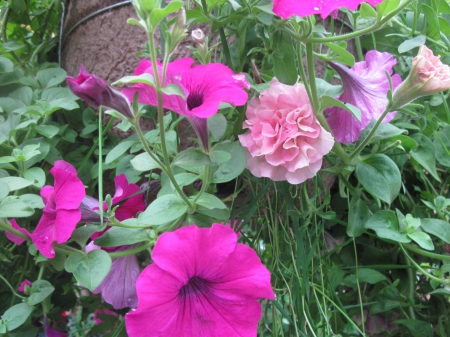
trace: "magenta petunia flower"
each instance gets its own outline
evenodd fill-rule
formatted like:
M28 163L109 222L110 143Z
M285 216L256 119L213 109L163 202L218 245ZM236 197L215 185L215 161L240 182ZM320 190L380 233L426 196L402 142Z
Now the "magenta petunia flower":
M222 64L216 63L212 63L205 65L199 65L192 67L194 60L190 58L183 58L168 64L164 86L173 83L179 85L186 99L178 95L171 95L163 94L163 107L185 116L193 116L201 118L207 118L217 113L220 103L223 102L238 106L243 105L247 102L248 95L244 88L249 88L249 84L243 74L236 74L229 68ZM121 90L125 95L131 101L136 91L139 95L139 102L142 103L157 106L157 97L156 90L150 85L140 83ZM135 75L140 75L146 73L150 74L154 77L152 62L147 60L142 60L136 69ZM162 66L158 61L158 69L162 71Z
M262 313L261 305L257 301L262 298L274 299L274 293L270 284L270 273L261 262L254 250L243 244L237 243L237 235L228 227L214 223L212 228L199 228L194 225L181 228L175 231L162 234L153 249L152 256L154 263L145 268L137 280L136 286L139 300L137 309L126 314L126 328L130 337L174 336L192 337L205 336L225 337L256 336L258 323Z
M33 283L32 282L28 280L24 280L24 282L23 280L18 288L18 291L28 295L28 294L25 290L26 285L27 286L31 287Z
M342 143L347 143L357 141L361 131L373 120L378 120L385 110L388 103L387 94L389 88L389 81L385 72L392 74L392 69L397 61L388 52L381 53L373 49L366 54L366 60L357 63L350 69L345 66L338 63L329 62L330 66L340 75L343 86L343 92L338 99L345 103L349 103L360 109L361 113L361 121L358 121L350 112L338 107L331 107L325 110L325 113L329 115L327 121L337 140ZM397 73L391 77L394 90L401 82L401 78ZM391 112L385 117L382 123L389 123L395 116L395 112Z
M10 232L6 231L5 234L6 236L9 240L17 245L21 245L22 243L26 241L26 240ZM25 235L30 236L30 234L27 229L20 227L17 223L15 219L11 219L10 221L11 225L12 228L20 232Z
M366 0L368 1L360 0L316 0L312 1L298 0L274 0L273 12L280 17L287 19L291 16L294 15L301 17L318 14L323 18L327 17L332 12L342 7L346 7L351 10L355 10L360 3L367 2L373 6L374 6L382 2L384 0Z
M97 288L93 292L95 295L101 293L104 300L116 309L129 308L137 308L138 300L136 292L136 281L141 271L136 255L128 255L123 257L113 258L111 268L107 276ZM125 246L116 247L112 249L108 248L108 252L116 252L131 249L137 245L123 245ZM87 251L98 249L101 249L101 247L94 245L92 241L86 248Z
M120 203L120 206L116 209L115 214L116 219L120 221L131 218L135 217L138 212L143 212L146 208L146 206L143 193L137 193L140 191L140 187L135 184L129 184L127 178L125 174L121 174L114 178L116 191L112 199L113 206ZM125 201L121 203L124 199Z
M98 77L94 74L90 74L86 72L83 66L81 66L79 75L76 79L70 76L66 77L70 90L82 100L96 108L103 106L113 109L121 113L128 118L134 118L134 115L130 107L130 105L126 97L121 93L113 89L106 84L104 80Z
M55 256L54 245L55 240L59 245L68 241L81 218L81 211L78 209L85 195L85 188L82 182L77 176L77 171L72 165L62 160L58 160L50 171L54 178L54 187L48 185L43 187L40 193L45 205L42 216L37 226L31 236L32 240L35 244L37 249L47 258L52 258Z

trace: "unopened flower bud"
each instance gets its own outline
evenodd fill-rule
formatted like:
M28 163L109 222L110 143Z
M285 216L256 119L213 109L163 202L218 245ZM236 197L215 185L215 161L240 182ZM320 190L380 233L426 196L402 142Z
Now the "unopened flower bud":
M424 45L419 48L419 54L413 59L410 73L404 82L394 91L393 98L393 107L390 109L394 110L403 106L419 97L427 95L431 95L445 90L450 89L450 66L443 64L440 60L440 56L435 56L431 50Z
M184 7L182 7L179 12L177 18L176 22L172 28L172 30L173 38L176 40L184 34L185 34L186 18L186 13Z
M69 76L66 78L70 89L72 92L84 101L96 108L103 106L116 110L128 118L134 118L134 115L130 107L128 100L125 95L113 89L106 84L104 80L98 77L94 74L90 74L86 72L82 65L77 79Z
M205 36L204 32L200 29L196 29L191 32L191 36L194 41L200 44L204 44L205 42Z

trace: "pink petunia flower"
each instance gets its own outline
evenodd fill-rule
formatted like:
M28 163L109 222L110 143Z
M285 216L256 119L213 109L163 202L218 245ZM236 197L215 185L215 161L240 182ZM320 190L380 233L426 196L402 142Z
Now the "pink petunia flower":
M421 96L430 95L446 90L450 89L450 66L442 63L439 56L435 56L431 50L424 45L422 45L419 49L418 55L413 59L410 73L403 83L394 91L393 98L394 105L393 109L401 107Z
M301 17L318 14L323 18L327 17L332 12L342 7L346 7L351 10L355 10L360 3L367 2L373 6L374 6L382 2L384 0L369 0L365 1L361 0L316 0L312 1L298 0L274 0L273 12L280 17L287 19L291 16L294 15Z
M185 116L193 126L204 148L208 150L208 132L205 118L209 117L217 113L221 102L225 102L238 106L243 105L247 102L248 94L244 89L249 89L250 85L243 74L236 74L229 68L223 64L215 63L193 66L194 60L190 58L182 58L168 64L164 86L171 84L177 84L181 89L185 97L163 94L163 107ZM157 106L158 102L156 89L149 85L140 83L121 90L131 101L135 92L139 94L138 102L142 103ZM136 69L135 76L147 73L154 76L152 61L142 60ZM158 74L162 73L162 66L158 61Z
M345 103L349 103L357 107L361 112L361 121L358 121L350 112L338 107L330 107L324 112L329 115L327 121L337 140L341 143L347 143L357 141L361 131L373 120L378 120L386 109L388 102L387 93L390 88L388 79L385 72L392 74L392 69L397 61L388 52L381 53L375 50L367 52L365 61L358 62L350 69L345 66L338 63L329 62L330 66L340 75L344 90L338 99ZM394 90L401 82L401 78L397 73L391 77ZM390 112L381 123L389 123L395 116L395 112Z
M33 283L32 282L28 280L24 280L24 282L23 280L18 288L18 291L28 295L28 294L25 290L25 288L26 286L31 287Z
M42 216L37 226L31 236L32 240L35 244L37 249L47 258L52 258L55 256L54 245L55 240L59 245L68 241L81 218L81 211L78 209L85 195L85 188L82 182L77 176L77 171L72 165L62 160L59 160L54 163L54 167L50 171L54 178L54 187L48 185L43 187L40 193L45 205Z
M98 77L94 74L90 74L86 72L83 66L81 66L79 75L76 79L70 76L66 77L70 90L81 99L95 108L103 106L113 109L121 113L128 118L134 118L134 115L130 107L130 105L126 97L121 93L113 89L106 84L104 80Z
M6 236L9 240L17 245L21 245L22 243L26 241L26 240L10 232L6 231L5 234ZM17 223L15 219L11 219L10 221L11 225L12 228L18 231L27 236L30 236L30 234L27 229L20 227Z
M245 134L239 135L239 139L247 154L247 167L255 177L268 177L275 181L287 180L290 184L298 184L315 176L322 165L322 159L332 148L334 144L334 139L318 122L313 113L307 93L303 84L298 83L293 86L282 84L275 77L270 83L272 87L261 92L259 97L253 98L248 105L246 113L247 120L243 123L243 128L248 130Z
M270 273L261 262L254 250L243 244L237 243L237 235L230 228L214 223L212 228L199 228L194 225L181 228L175 231L162 234L153 249L152 256L154 263L145 268L139 277L136 284L139 300L137 309L126 314L126 328L130 337L174 336L192 337L205 336L225 337L256 336L258 323L262 313L261 305L257 301L262 298L274 299L274 293L270 284Z

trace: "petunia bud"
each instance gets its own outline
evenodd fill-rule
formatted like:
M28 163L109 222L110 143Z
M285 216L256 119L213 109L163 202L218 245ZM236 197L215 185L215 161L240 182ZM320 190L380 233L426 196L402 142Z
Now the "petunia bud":
M204 44L205 42L205 36L204 32L200 29L196 29L192 31L191 34L192 39L199 44Z
M68 76L67 79L68 84L71 91L85 102L96 108L103 106L116 110L128 118L135 118L127 98L121 93L113 89L106 84L104 80L98 77L94 74L90 74L86 72L83 66L81 66L79 76L75 78Z
M394 110L403 106L419 97L427 95L431 95L445 90L450 89L450 66L443 64L440 60L440 56L435 56L431 50L424 45L419 48L419 54L413 59L410 73L404 82L394 91L393 98L393 105L391 109Z

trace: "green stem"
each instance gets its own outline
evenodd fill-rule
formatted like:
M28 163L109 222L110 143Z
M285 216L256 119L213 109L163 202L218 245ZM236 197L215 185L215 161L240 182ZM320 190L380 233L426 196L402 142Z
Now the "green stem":
M416 288L415 285L415 278L416 276L414 271L413 270L411 263L408 258L406 260L407 264L410 268L407 269L409 284L408 298L410 303L409 307L408 308L410 314L410 318L413 319L417 319L415 318L414 305L415 301L414 297Z
M350 155L349 158L352 159L359 154L370 141L381 123L386 116L389 112L390 110L390 106L388 105L383 113L377 121L371 130L368 135L357 147Z
M358 259L357 255L356 242L354 237L353 240L354 251L355 263L355 269L356 283L358 292L358 296L360 303L361 322L361 326L363 331L363 336L365 336L365 326L364 313L362 297L358 276L359 271L358 264Z
M314 57L313 53L314 45L313 43L306 43L306 50L307 64L308 74L312 100L311 101L314 113L317 114L318 111L320 111L320 107L319 102L315 77Z
M99 151L98 158L99 158L98 165L98 190L99 204L103 205L103 140L102 133L103 135L102 128L103 127L102 120L102 114L103 110L101 105L99 108L99 116L98 127L99 131L98 142L98 147ZM102 206L100 208L99 206L100 216L100 222L102 226L103 224L104 217L103 210L103 206Z
M0 221L0 228L13 234L19 237L28 241L32 239L28 236L12 228L11 225L2 221Z
M424 256L439 260L441 260L450 261L450 256L448 255L443 255L430 252L423 250L411 244L405 243L403 243L402 246L403 247L411 251L421 255Z
M297 50L298 66L300 73L300 78L304 85L310 101L311 103L313 100L311 93L311 91L306 75L303 64L302 42L297 42Z
M205 191L209 188L211 177L211 169L210 164L206 164L204 167L202 183L201 189L195 198L193 202L194 205L197 201Z
M413 36L412 29L407 26L395 18L394 17L393 22L394 24L400 27L411 34ZM432 43L437 45L444 49L449 50L448 46L445 45L427 36L426 35L426 39Z
M225 57L227 65L230 68L234 71L236 69L234 69L232 61L230 52L228 47L226 38L225 33L223 27L220 27L219 29L219 33L221 41L222 47Z
M418 270L424 275L429 278L436 281L436 282L447 285L450 285L450 280L447 280L441 279L431 274L426 271L419 265L409 256L404 248L402 243L399 243L400 247L404 253L406 257L414 267Z
M22 298L20 299L25 299L26 297L19 295L11 285L2 275L1 273L0 276L0 280L1 278L10 289L14 296L15 295L17 297Z
M55 249L58 248L74 253L77 253L86 254L82 251L65 244L60 244L57 246L55 246Z
M122 256L132 255L145 250L154 246L155 242L151 241L147 243L131 249L118 252L113 252L109 253L110 257L113 258L124 257Z
M8 6L6 9L4 16L3 14L1 29L1 35L3 44L7 42L8 40L6 31L9 18L11 12L11 8ZM20 66L25 70L27 70L27 67L17 55L14 51L8 51L11 55Z
M168 176L172 183L174 187L177 191L180 196L186 204L190 209L193 207L192 203L190 202L176 181L170 169L170 166L166 167L152 152L138 124L137 122L136 124L132 124L138 136L146 151L150 156L160 167Z

